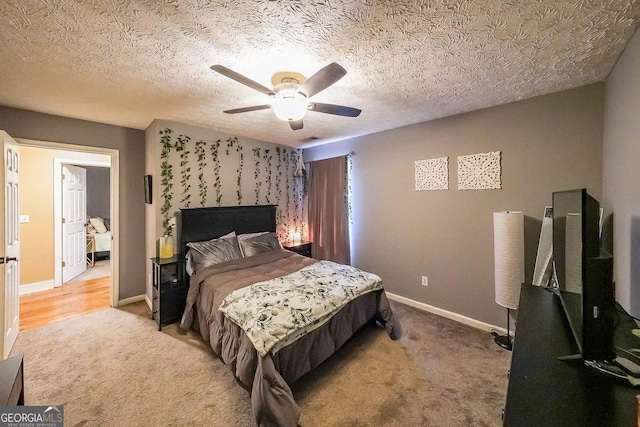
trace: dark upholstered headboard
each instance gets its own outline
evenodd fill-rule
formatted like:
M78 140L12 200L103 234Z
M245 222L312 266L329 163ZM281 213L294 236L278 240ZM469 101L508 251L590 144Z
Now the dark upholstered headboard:
M276 232L276 205L257 205L255 206L213 207L180 209L180 213L177 222L178 226L179 248L181 256L186 255L186 244L190 242L210 240L234 231L239 234L269 231Z

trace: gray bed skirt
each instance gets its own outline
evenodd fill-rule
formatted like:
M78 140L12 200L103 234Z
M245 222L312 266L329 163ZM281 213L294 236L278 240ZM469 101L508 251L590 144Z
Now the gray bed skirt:
M273 354L269 353L261 357L248 337L240 327L225 317L216 309L212 309L222 295L209 291L201 290L191 313L194 318L193 327L199 331L203 338L224 363L229 366L239 383L250 392L255 425L264 426L294 427L298 425L300 411L289 386L331 356L364 325L373 320L384 326L392 339L399 339L400 331L394 320L393 314L384 290L375 291L362 295L344 306L326 323ZM297 254L289 261L307 263L307 260L300 260Z
M232 370L239 383L251 393L252 409L256 426L298 426L300 411L289 386L316 367L332 355L360 329L370 321L375 320L384 326L392 339L397 339L400 335L384 291L377 291L362 296L346 305L323 326L298 339L295 343L283 348L274 355L260 356L247 338L243 350L238 353L245 355L244 360L237 364L237 354L231 355L227 351L225 356L218 355ZM232 324L235 333L244 333L237 325ZM201 332L203 319L198 315Z

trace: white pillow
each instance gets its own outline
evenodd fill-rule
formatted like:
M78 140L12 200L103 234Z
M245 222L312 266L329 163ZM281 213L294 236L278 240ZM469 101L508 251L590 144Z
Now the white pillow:
M89 219L89 223L95 228L96 232L100 234L104 233L108 230L107 229L103 222L102 218L98 217L93 217Z
M91 223L88 223L86 226L86 231L88 235L93 235L97 233L96 229L94 227Z

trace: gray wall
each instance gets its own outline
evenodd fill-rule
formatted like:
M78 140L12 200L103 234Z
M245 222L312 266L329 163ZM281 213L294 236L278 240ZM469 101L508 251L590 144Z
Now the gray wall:
M143 185L145 154L144 131L57 116L0 106L0 128L9 133L12 137L114 149L119 150L120 168L120 185L119 208L120 228L119 281L120 285L119 294L120 299L141 295L145 292L144 274L146 261L145 254L144 192Z
M604 140L603 144L604 156L603 177L604 207L613 212L614 246L614 277L616 281L616 297L623 307L636 316L640 316L640 199L638 191L640 184L640 31L637 31L607 80L606 87L604 122Z
M102 167L82 166L86 169L87 195L87 215L93 217L110 218L110 168Z
M525 213L526 263L526 281L531 280L544 205L550 205L552 191L586 187L595 198L601 201L604 84L595 84L584 87L326 145L304 150L305 162L355 152L353 160L354 224L352 230L352 265L381 275L388 291L424 303L494 325L505 326L506 311L494 302L493 211L520 210ZM502 190L457 191L457 156L498 150L502 152ZM415 192L414 161L449 156L449 191ZM420 286L422 275L429 277L429 287Z

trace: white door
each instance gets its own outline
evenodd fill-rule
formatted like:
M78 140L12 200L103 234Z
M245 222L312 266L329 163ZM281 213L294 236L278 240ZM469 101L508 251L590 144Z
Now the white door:
M4 173L0 175L1 179L0 200L4 205L0 209L0 220L4 225L0 230L0 235L3 242L0 247L4 252L1 257L1 262L4 266L4 274L0 274L0 305L4 312L0 319L2 324L3 338L0 342L2 358L7 358L18 334L19 328L19 282L20 278L19 259L20 248L19 243L19 202L18 183L19 163L18 144L5 131L0 131L0 138L3 142L4 164Z
M62 229L63 269L62 282L65 283L87 270L86 268L86 169L70 165L63 165L62 196Z

